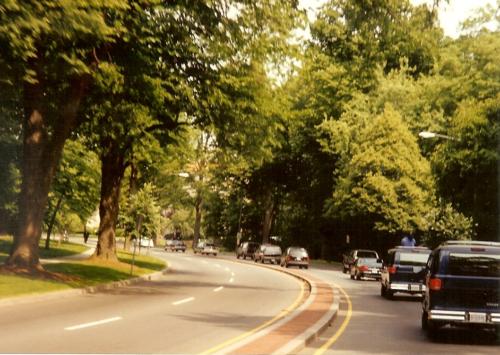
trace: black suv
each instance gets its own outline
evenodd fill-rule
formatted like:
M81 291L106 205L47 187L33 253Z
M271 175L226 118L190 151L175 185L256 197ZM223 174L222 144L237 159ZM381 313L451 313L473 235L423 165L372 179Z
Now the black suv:
M426 276L427 289L423 298L422 327L432 337L439 327L447 324L456 325L495 328L498 334L500 327L500 243L492 242L464 241L459 242L455 241L444 243L433 251L427 263Z
M425 290L424 280L426 264L431 250L424 247L410 247L398 246L388 251L388 256L383 265L381 273L381 296L391 299L395 293L422 294Z

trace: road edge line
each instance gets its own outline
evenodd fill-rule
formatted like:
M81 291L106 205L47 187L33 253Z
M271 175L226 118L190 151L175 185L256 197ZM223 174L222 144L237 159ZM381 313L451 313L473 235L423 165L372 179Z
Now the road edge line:
M200 355L220 354L220 355L229 353L234 350L247 344L250 342L267 334L284 323L296 316L296 312L305 305L311 303L313 298L310 297L312 293L311 289L312 285L306 280L296 277L297 280L301 281L301 292L292 304L273 318L250 330L244 333L232 338L201 353ZM309 293L306 297L304 284L309 285Z
M344 332L348 325L352 316L352 302L349 296L345 290L337 284L333 284L343 295L346 300L348 306L347 313L344 320L337 331L319 348L314 352L314 355L321 355L329 349L338 339Z

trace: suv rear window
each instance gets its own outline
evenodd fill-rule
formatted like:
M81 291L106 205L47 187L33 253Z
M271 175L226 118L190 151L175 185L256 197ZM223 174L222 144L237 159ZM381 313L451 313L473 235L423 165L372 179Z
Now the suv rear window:
M358 251L357 253L357 257L360 258L377 258L377 254L375 252L367 251Z
M402 265L425 265L427 262L430 252L430 250L428 253L414 252L416 253L406 252L401 252L399 255L399 264Z
M452 275L461 276L471 276L494 277L500 277L500 255L489 254L455 253L451 252L449 257L448 266L448 273Z

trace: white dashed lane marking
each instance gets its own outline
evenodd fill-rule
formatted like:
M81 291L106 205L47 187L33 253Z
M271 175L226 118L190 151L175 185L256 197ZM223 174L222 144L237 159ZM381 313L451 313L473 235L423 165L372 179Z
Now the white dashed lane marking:
M85 328L96 326L112 322L117 321L122 319L122 317L114 317L106 319L105 319L93 322L86 323L69 327L63 328L68 331L72 331Z
M193 301L196 298L192 297L188 297L190 298L183 299L172 303L172 305L176 306L179 305Z

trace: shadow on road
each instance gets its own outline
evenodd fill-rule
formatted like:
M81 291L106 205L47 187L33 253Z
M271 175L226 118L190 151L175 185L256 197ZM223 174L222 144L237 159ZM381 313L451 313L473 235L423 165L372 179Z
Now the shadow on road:
M136 284L127 286L100 291L99 293L117 295L165 295L174 293L173 290L181 292L180 290L188 288L205 288L211 290L222 285L226 290L235 289L241 290L244 289L252 290L269 291L274 293L281 292L288 292L296 290L294 289L275 289L268 287L247 286L239 284L226 284L218 282L190 281L168 280L157 281L142 281Z
M178 317L184 320L191 322L201 323L205 323L224 328L247 330L257 326L261 325L270 319L272 317L264 316L250 316L252 315L242 316L241 314L225 313L214 314L212 313L199 313L195 314L191 313L191 314L182 315L178 315Z
M482 345L487 346L496 345L500 345L500 334L496 334L494 330L448 327L444 327L439 330L431 340L435 343L469 345Z

